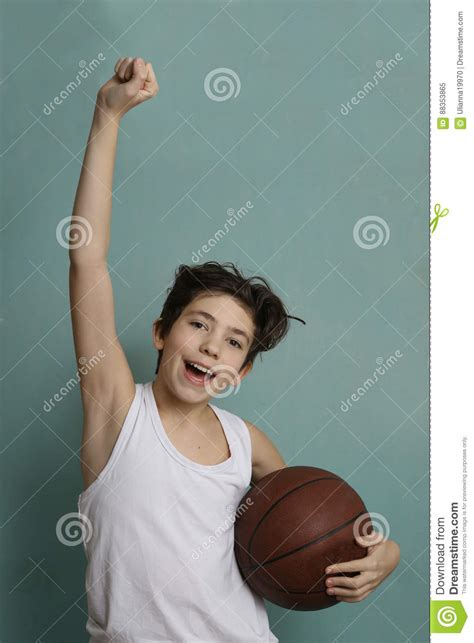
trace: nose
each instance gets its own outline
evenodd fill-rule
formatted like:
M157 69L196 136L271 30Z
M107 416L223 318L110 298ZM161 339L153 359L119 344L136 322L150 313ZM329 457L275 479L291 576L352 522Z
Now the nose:
M217 359L219 355L219 351L218 346L216 340L209 338L207 341L203 342L202 346L201 347L201 351L210 356L216 359Z

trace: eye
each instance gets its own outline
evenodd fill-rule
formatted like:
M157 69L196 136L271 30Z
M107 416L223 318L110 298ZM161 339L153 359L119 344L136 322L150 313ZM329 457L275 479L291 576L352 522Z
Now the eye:
M241 344L236 340L232 339L229 341L234 342L235 342L236 346L236 347L241 349L242 348Z
M204 324L198 321L193 321L189 323L192 325L192 326L196 324L198 324L200 329L200 327L205 327Z

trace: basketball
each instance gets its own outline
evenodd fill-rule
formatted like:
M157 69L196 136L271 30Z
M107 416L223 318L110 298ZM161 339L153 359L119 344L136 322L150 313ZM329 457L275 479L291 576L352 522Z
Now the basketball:
M238 508L235 523L235 554L242 577L257 594L275 604L291 610L317 610L327 608L339 603L335 597L326 593L325 578L342 574L326 574L325 569L329 565L366 557L367 549L357 544L353 534L366 535L372 533L372 525L364 503L354 489L338 475L327 470L306 466L293 466L275 471L260 479L242 499ZM352 572L345 576L356 576L359 572Z

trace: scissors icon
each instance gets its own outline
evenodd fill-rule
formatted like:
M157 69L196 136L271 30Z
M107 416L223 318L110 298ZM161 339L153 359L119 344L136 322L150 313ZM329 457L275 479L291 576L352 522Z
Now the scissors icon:
M441 212L441 206L439 203L435 204L434 209L435 216L430 222L431 233L433 233L435 230L438 224L439 219L446 216L449 212L448 208L444 208Z

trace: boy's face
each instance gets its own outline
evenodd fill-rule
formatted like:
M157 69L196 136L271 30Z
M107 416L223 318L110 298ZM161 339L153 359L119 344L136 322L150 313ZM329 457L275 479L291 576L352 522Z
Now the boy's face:
M251 316L232 296L225 294L206 295L200 295L187 305L175 322L168 336L163 340L158 333L154 334L154 344L158 350L163 350L158 374L178 398L188 401L199 401L212 397L229 385L235 386L251 371L251 365L247 365L241 370L254 338L255 327ZM197 363L210 370L209 374L197 371L188 362Z

